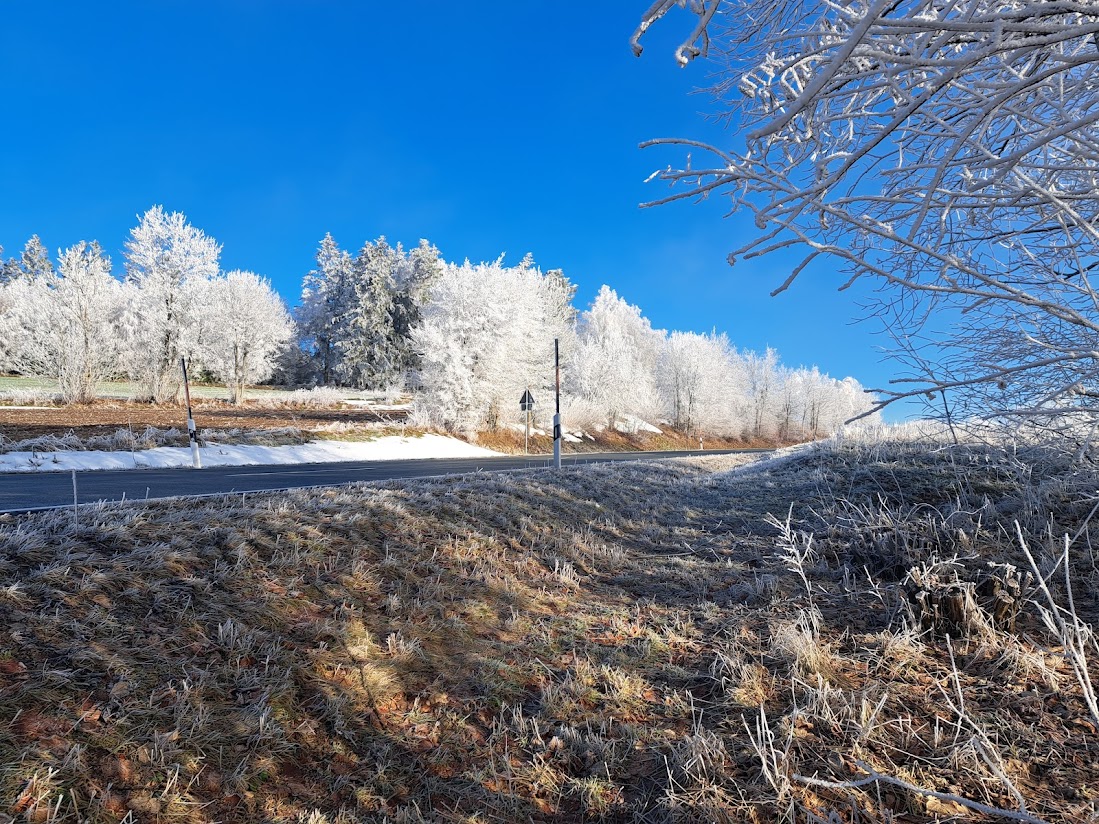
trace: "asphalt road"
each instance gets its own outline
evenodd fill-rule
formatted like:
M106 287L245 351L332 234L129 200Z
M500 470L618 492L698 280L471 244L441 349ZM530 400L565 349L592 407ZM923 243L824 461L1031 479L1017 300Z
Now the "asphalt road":
M333 486L355 482L545 467L552 461L550 456L505 456L484 458L430 459L257 466L215 467L201 469L141 469L77 472L77 500L81 503L262 491L315 486ZM72 473L32 472L28 473L0 473L0 512L16 512L73 505ZM562 463L567 466L588 463L771 451L764 449L606 453L587 453L562 456Z

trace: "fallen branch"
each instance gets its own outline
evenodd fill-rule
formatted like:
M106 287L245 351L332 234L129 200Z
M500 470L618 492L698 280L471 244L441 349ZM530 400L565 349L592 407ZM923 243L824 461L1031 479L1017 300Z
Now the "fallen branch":
M834 789L857 789L877 782L896 786L914 793L963 806L986 815L995 816L1012 821L1028 822L1032 824L1049 824L1045 820L1022 811L1014 811L993 807L957 795L939 792L920 787L898 778L881 774L862 761L855 761L856 765L868 773L867 777L855 780L839 782L794 774L791 779L806 785Z

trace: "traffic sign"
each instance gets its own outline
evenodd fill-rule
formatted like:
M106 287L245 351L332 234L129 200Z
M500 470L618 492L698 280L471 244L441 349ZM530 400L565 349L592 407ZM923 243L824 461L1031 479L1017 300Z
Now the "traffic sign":
M524 393L520 400L520 407L521 411L529 411L533 408L535 401L528 388Z

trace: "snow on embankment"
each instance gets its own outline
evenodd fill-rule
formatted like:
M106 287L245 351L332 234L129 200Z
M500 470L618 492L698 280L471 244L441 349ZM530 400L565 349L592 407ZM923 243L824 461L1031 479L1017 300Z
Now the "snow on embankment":
M299 445L281 446L231 445L209 445L201 450L202 466L223 466L314 463L349 461L392 460L495 456L499 453L455 439L438 435L426 434L418 437L388 436L365 442L341 441L315 441ZM91 451L13 452L0 455L0 472L56 471L191 467L191 455L189 447L158 447L140 451Z

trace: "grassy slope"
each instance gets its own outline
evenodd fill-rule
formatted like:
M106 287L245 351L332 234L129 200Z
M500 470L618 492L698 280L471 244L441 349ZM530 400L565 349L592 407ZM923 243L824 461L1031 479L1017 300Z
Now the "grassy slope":
M715 474L743 457L437 480L110 509L29 517L0 530L0 796L10 814L28 820L148 821L377 820L773 820L783 813L835 815L835 821L927 821L966 810L887 783L853 790L810 787L793 774L847 781L864 776L861 762L916 785L1014 810L1019 792L1031 812L1052 821L1080 821L1095 810L1099 747L1078 687L1028 608L1014 633L996 631L953 643L906 630L897 587L904 569L937 553L1018 559L998 527L1019 516L1039 534L1052 517L1054 534L1088 514L1071 485L1082 480L1057 463L1023 464L996 450L812 452L759 475ZM807 540L765 522L794 504L795 525L816 534L800 575L789 560ZM1081 612L1094 619L1095 573L1089 566L1090 588L1078 595Z

